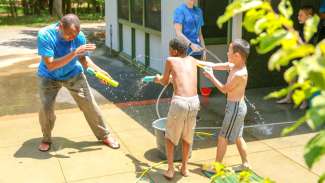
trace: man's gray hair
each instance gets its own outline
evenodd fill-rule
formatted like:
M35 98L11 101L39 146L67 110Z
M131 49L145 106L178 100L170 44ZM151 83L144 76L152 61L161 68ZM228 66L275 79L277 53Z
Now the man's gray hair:
M69 28L73 25L74 26L78 29L80 29L80 21L77 15L73 14L67 14L63 16L60 21L64 29L65 28Z

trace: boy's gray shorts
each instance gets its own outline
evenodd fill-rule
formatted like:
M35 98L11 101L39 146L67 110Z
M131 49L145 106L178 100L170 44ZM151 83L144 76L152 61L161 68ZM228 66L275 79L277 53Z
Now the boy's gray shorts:
M244 122L245 116L247 112L247 108L246 104L244 100L235 102L231 101L227 101L227 103L225 111L225 116L223 121L222 128L219 134L219 136L225 137L230 142L234 143L235 141L238 137L242 137L244 125Z

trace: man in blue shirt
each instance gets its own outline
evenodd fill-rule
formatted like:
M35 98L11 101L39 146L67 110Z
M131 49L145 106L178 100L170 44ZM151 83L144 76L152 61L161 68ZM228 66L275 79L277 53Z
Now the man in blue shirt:
M109 76L107 73L94 64L87 54L90 51L94 51L96 47L94 44L86 44L86 40L85 36L80 30L80 22L78 17L73 14L67 14L61 18L60 22L43 28L38 33L37 43L38 47L38 53L41 57L41 61L38 69L39 85L41 104L41 109L39 115L39 120L43 134L43 138L39 148L40 151L48 151L51 146L51 134L55 121L56 117L54 113L54 109L55 99L59 91L63 86L68 89L80 108L83 112L88 123L98 140L100 140L105 144L113 148L119 148L119 144L109 133L106 127L103 117L97 104L91 92L85 76L83 72L83 68L91 67L98 71L103 72Z
M195 6L197 0L187 0L186 3L185 3L181 5L175 10L174 15L174 24L176 32L177 37L181 38L184 42L185 41L189 48L188 49L187 54L190 54L194 57L200 60L203 58L204 61L206 59L206 55L205 51L202 51L202 48L206 48L205 47L204 39L202 34L201 27L204 25L203 14L201 9Z

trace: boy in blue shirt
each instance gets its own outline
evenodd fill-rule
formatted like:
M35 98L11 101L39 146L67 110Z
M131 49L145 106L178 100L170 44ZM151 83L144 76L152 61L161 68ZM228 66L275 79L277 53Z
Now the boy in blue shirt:
M119 144L109 133L106 127L103 117L97 104L91 92L85 76L83 72L83 68L91 67L98 71L108 74L93 63L91 59L87 56L87 52L95 50L96 46L93 44L86 44L86 40L85 36L80 30L80 22L78 17L73 14L67 14L61 18L60 22L41 29L38 33L37 43L38 45L38 53L41 57L41 61L38 69L39 85L41 104L41 109L39 113L39 120L43 134L43 138L39 148L40 151L48 151L51 146L51 134L55 121L56 117L54 113L54 109L55 99L59 91L63 86L68 89L81 110L82 110L88 123L96 137L105 144L113 148L119 148Z

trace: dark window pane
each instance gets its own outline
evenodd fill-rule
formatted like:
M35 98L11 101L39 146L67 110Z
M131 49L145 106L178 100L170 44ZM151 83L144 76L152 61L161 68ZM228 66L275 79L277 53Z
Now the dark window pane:
M157 30L161 31L161 0L146 0L146 27L148 27Z
M129 0L118 0L118 17L122 19L129 20Z
M228 4L228 0L202 0L204 1L200 1L200 8L202 9L204 18L204 25L202 28L202 32L204 36L204 38L212 38L227 37L227 23L225 23L221 29L218 28L216 22L219 16L223 15Z
M144 0L133 0L131 1L132 5L132 9L131 12L132 12L131 16L131 20L134 24L135 23L142 25L143 23L143 12Z

